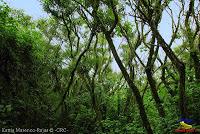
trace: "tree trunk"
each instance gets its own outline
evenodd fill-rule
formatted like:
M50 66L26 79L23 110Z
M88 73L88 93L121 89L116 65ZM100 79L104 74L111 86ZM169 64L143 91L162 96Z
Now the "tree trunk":
M153 35L150 43L151 43L149 54L149 55L146 68L145 69L146 74L147 76L148 82L150 86L151 92L154 100L156 104L156 107L159 113L160 117L164 117L165 115L164 109L163 107L160 99L157 92L156 81L154 80L152 72L154 63L158 53L159 48L158 46L154 52L155 36Z
M125 117L128 113L129 108L128 110L128 108L130 104L132 95L132 92L130 91L128 91L125 105L124 110L124 112L123 110Z
M156 104L157 109L159 113L160 117L164 117L165 115L164 109L162 105L161 101L158 95L155 81L153 78L152 73L150 69L146 69L146 73L148 81L150 86L151 92Z
M191 52L190 55L193 61L193 65L195 70L195 77L197 82L200 82L200 62L197 55L197 52Z
M139 11L144 18L145 20L149 25L152 31L153 35L157 40L158 44L160 44L160 45L164 51L178 71L179 75L179 84L180 106L180 110L183 118L187 116L186 104L185 91L185 66L183 62L179 60L177 56L174 53L170 47L165 41L160 34L158 30L157 25L161 18L161 14L162 10L158 11L154 10L154 12L157 12L157 15L155 16L154 17L156 17L156 20L154 20L152 15L153 10L150 10L149 5L145 0L142 0L140 1L147 10L147 14L143 12L143 10L138 7ZM161 1L160 1L157 6L161 7Z
M172 96L170 97L174 97L175 96L175 92L173 91L169 85L170 84L166 81L165 74L166 67L163 67L162 69L162 73L161 80L167 90L167 92Z
M83 78L84 82L85 82L90 94L91 100L91 104L94 111L96 115L95 120L96 121L101 121L102 119L102 115L100 109L98 105L97 100L95 93L95 83L94 78L95 80L95 76L97 73L97 69L95 69L95 72L91 81L90 77L88 73L85 73Z
M180 108L181 114L183 118L187 117L187 111L186 107L187 105L185 99L186 99L185 92L185 66L184 63L181 67L181 69L179 71L179 90L180 102L179 106L180 104Z
M186 104L185 87L185 66L183 62L179 60L177 56L176 56L172 50L165 41L162 37L158 31L155 27L153 23L150 23L150 28L151 26L152 31L158 42L161 46L166 54L172 62L174 66L175 66L178 71L179 75L179 92L180 102L179 100L180 104L180 109L182 117L184 118L188 116Z
M143 103L142 96L141 98L140 93L138 89L133 82L128 74L128 71L127 73L126 69L122 63L122 62L119 57L116 50L110 35L108 32L104 32L105 35L108 42L109 46L116 61L122 73L130 88L134 94L137 102L140 114L143 124L143 125L145 128L148 134L153 134L152 128L151 127L146 113L145 110Z

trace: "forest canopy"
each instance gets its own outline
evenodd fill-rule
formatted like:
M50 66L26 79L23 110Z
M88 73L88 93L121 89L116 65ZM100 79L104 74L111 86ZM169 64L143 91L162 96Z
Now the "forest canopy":
M5 1L0 0L0 127L2 132L12 128L32 129L41 128L47 129L47 133L50 133L50 128L54 129L55 134L60 127L60 132L72 134L170 134L180 130L195 131L200 131L200 19L200 3L196 0L180 0L176 1L168 0L66 0L41 0L39 1L46 13L48 13L49 17L33 20L31 16L27 15L24 11L12 8ZM167 39L161 30L166 29L172 33L164 33L170 35ZM165 19L168 21L169 25L162 24Z

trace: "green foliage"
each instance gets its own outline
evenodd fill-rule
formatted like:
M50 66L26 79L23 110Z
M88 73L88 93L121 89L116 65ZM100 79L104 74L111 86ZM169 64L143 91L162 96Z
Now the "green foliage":
M43 37L36 29L34 25L29 16L27 16L20 11L10 9L5 3L1 7L1 12L0 17L5 23L0 25L1 29L0 34L0 51L1 59L0 57L1 67L0 71L1 75L0 79L1 99L1 118L0 127L37 127L42 126L44 127L51 126L55 115L49 116L53 113L50 103L50 98L48 95L49 89L49 83L51 80L48 73L51 68L48 66L46 66L45 59L49 57L48 52L49 47Z
M102 25L107 29L111 28L115 19L112 8L111 1L107 0L79 0L75 1L55 0L41 0L45 10L52 15L50 18L33 21L31 17L23 13L23 11L10 8L6 3L0 1L0 127L3 128L66 128L69 134L143 134L145 130L142 122L135 95L126 82L121 72L114 72L112 67L113 61L109 46L102 30ZM146 113L155 134L168 133L173 133L175 129L179 127L177 121L180 117L179 103L180 99L178 88L179 75L171 61L167 61L162 65L155 63L151 69L156 82L157 92L165 112L165 117L159 116L155 101L152 96L152 92L145 74L146 59L144 62L145 66L140 65L138 59L135 55L136 51L140 57L148 53L150 46L149 39L150 34L144 35L146 31L146 25L144 31L136 31L143 27L138 23L138 29L132 21L126 19L126 15L131 9L131 4L120 0L114 0L113 3L116 7L116 12L119 18L118 24L114 30L112 38L124 38L123 29L130 42L123 42L119 47L120 58L125 66L126 71L130 73L132 68L134 79L130 79L138 87ZM199 101L200 95L200 86L198 81L194 78L195 74L194 61L191 61L191 52L196 52L198 60L199 56L198 50L193 49L198 47L198 39L196 38L191 48L187 40L173 50L180 60L184 62L186 67L186 91L188 103L188 108L189 118L195 120L195 127L199 125L200 112L199 114L200 105ZM153 16L158 15L172 0L168 0L159 7L159 1L150 1L150 10L154 10ZM91 31L96 33L95 34L89 48L87 49ZM97 17L99 17L101 22L96 18L92 14L98 6ZM182 33L186 39L188 34L182 26ZM163 57L156 56L156 61L162 60ZM92 31L94 23L97 27L96 31ZM136 44L141 51L140 54L136 48ZM147 11L143 5L141 9ZM162 71L166 68L164 76ZM176 39L181 39L177 35ZM164 84L163 76L166 82ZM128 5L130 9L127 10Z
M190 82L188 82L187 90L188 96L187 98L190 103L188 105L188 110L190 114L190 118L192 118L196 124L199 124L200 120L199 121L200 116L199 112L200 106L199 100L200 94L200 83Z

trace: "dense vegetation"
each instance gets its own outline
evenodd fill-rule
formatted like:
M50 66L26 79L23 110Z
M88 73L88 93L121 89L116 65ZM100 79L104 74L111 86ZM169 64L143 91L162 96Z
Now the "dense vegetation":
M137 1L125 0L71 0L67 1L61 0L41 0L44 10L48 13L50 17L32 21L31 17L25 14L21 11L10 8L5 2L0 1L0 128L66 128L68 134L141 134L145 133L152 134L168 134L173 133L175 129L179 127L178 119L183 118L188 118L193 120L193 127L200 128L200 26L199 1L191 0L186 1L158 0L141 0ZM169 16L171 27L167 27L172 31L171 36L167 42L160 32L160 24L165 17L166 12ZM113 65L115 60L121 71L114 71Z

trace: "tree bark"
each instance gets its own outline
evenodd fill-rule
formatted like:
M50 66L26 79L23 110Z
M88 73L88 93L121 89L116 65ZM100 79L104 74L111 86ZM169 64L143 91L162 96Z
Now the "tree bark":
M156 105L156 107L160 116L160 117L164 117L165 115L164 109L161 102L160 98L157 92L156 82L153 77L152 70L153 72L153 66L158 53L159 48L158 46L154 52L154 48L155 38L156 37L152 36L151 43L151 45L148 59L146 69L145 67L146 76L147 74L148 83L149 83L152 95L153 99L154 98Z
M156 104L157 109L159 113L160 117L164 117L165 116L164 107L163 109L162 103L159 97L157 92L156 83L154 79L153 80L152 71L150 69L146 69L146 73L148 81L150 86L151 92Z
M175 95L174 91L173 91L169 85L170 84L166 81L165 74L166 67L163 67L162 70L161 80L165 87L166 87L167 91L171 96L172 97L176 96Z
M195 72L195 77L197 82L200 82L200 62L197 55L197 52L191 52L190 55L193 61L193 64Z
M148 134L153 134L152 128L151 127L146 113L145 110L142 98L140 94L139 90L133 82L128 74L128 71L127 73L126 69L122 63L122 62L119 57L116 50L113 42L109 32L104 32L105 35L110 48L115 59L122 73L130 88L134 94L137 102L140 114L143 124L143 125L145 128Z
M195 19L196 23L196 29L194 35L191 28L190 27L190 23L189 19L192 15L193 16L195 17L194 6L194 0L190 0L189 6L189 10L187 12L185 22L185 27L187 32L186 33L188 40L188 41L190 45L190 56L193 61L193 64L195 72L195 77L197 82L200 82L200 63L197 53L196 49L195 51L194 42L195 38L199 30L199 25L197 21L197 19Z
M185 88L185 67L184 63L180 60L178 58L174 53L170 47L171 46L167 44L160 34L157 28L157 24L158 24L161 18L162 12L164 8L163 6L163 9L160 8L160 10L154 9L149 8L151 3L147 3L145 0L141 0L138 2L142 2L137 5L137 8L141 15L144 21L148 23L152 31L153 35L157 40L158 44L160 44L160 45L164 51L178 71L179 75L179 86L180 110L181 114L183 118L188 116L186 105ZM147 10L142 9L139 5L142 4L141 6L144 6ZM162 7L161 4L161 2L159 2L157 6L159 7ZM155 16L152 16L153 14L153 12L157 14ZM153 19L153 17L157 18L155 19ZM158 17L160 19L157 19Z
M182 61L181 62L178 58L174 53L172 50L165 41L160 34L156 28L155 30L154 24L150 23L150 28L151 26L152 31L158 42L161 46L166 54L172 62L174 66L175 66L178 71L179 75L179 95L180 99L179 103L180 101L179 107L180 105L180 111L183 118L187 117L188 116L186 104L185 87L185 65Z

